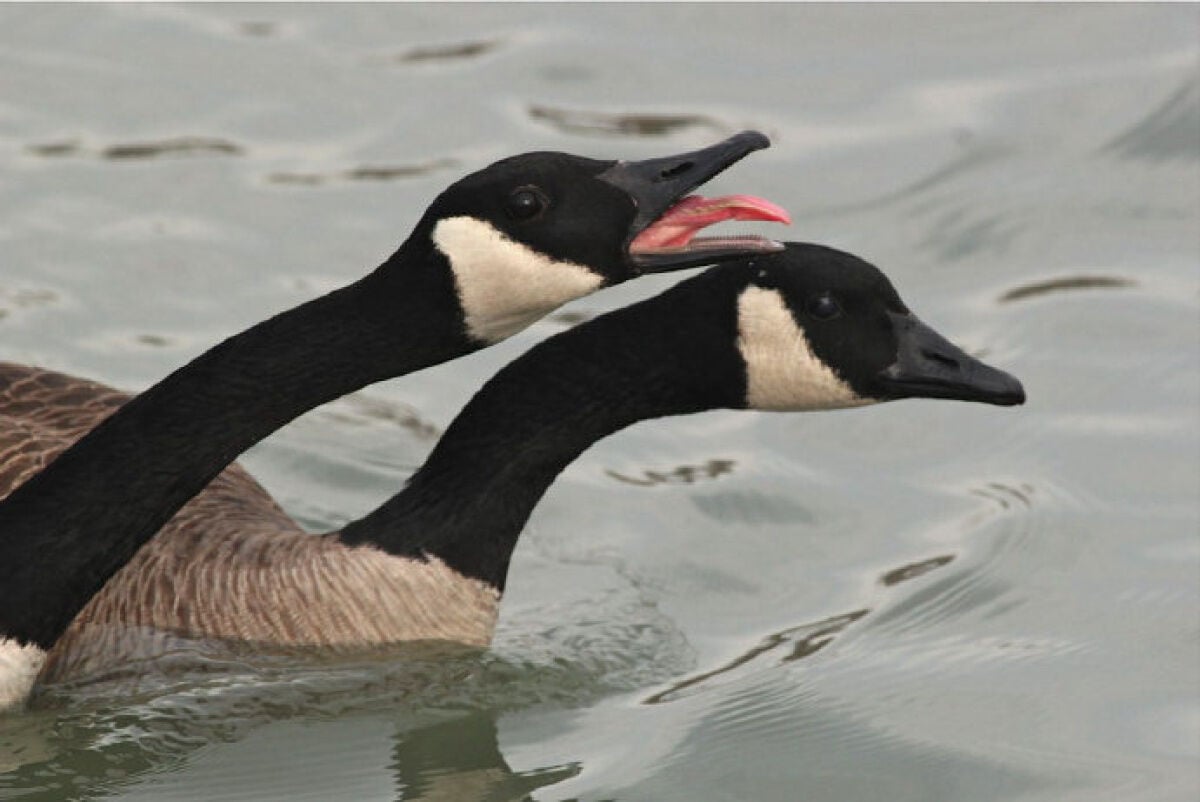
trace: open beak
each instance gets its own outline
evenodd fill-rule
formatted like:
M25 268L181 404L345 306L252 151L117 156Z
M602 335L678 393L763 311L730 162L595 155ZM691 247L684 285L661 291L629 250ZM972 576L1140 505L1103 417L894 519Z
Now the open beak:
M915 397L972 401L1007 406L1024 404L1026 396L1021 383L1011 375L988 365L968 355L911 314L890 313L898 340L898 360L876 377L886 397L892 399Z
M637 210L626 245L630 261L641 273L660 272L698 266L720 261L782 250L783 246L776 241L756 236L696 237L697 231L724 220L751 220L790 223L790 217L784 209L766 200L748 195L735 195L709 199L689 193L750 153L768 147L770 143L766 136L756 131L744 131L716 144L688 153L634 162L619 161L599 175L599 179L623 189L634 200Z

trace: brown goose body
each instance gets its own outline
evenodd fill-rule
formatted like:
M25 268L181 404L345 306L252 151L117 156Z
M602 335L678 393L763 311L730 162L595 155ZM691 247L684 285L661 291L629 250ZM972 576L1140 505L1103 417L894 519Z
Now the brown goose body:
M943 398L1011 406L1025 401L1019 381L962 352L914 316L879 270L845 252L796 242L780 253L714 268L646 301L609 313L543 341L499 372L473 396L406 487L368 515L320 537L303 533L243 471L230 467L179 512L125 564L45 648L44 679L89 675L94 665L144 655L145 635L227 639L248 644L358 648L419 639L486 644L490 639L514 547L533 509L560 471L598 440L641 420L720 409L822 410L908 398ZM99 417L122 398L104 387L35 371L12 380L0 404L24 444L12 451L27 467L10 469L14 483L94 421L37 410L47 392L72 393ZM29 647L0 641L23 686L9 685L9 696L29 683ZM40 545L57 534L33 530L28 541ZM68 546L84 548L88 539L75 537ZM60 548L63 559L79 559L76 553Z
M331 537L316 536L303 531L244 469L234 463L185 506L89 602L50 651L40 681L66 681L103 671L134 654L152 652L155 636L184 635L281 646L359 647L434 638L484 646L490 638L498 610L499 592L483 583L461 576L435 559L423 562L389 555L371 546L350 547ZM132 396L91 381L39 368L0 362L0 499L9 493Z

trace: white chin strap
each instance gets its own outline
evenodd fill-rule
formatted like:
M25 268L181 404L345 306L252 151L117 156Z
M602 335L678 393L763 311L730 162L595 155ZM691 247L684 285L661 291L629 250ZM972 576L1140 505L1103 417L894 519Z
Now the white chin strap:
M491 344L511 336L565 303L593 292L603 284L604 277L581 264L555 260L507 237L488 223L471 217L454 217L438 221L433 232L433 243L450 262L469 335L478 342Z

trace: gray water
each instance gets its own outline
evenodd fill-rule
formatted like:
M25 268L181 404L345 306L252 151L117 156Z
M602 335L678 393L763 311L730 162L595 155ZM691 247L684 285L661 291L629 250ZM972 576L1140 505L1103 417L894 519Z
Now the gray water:
M912 308L951 338L1024 380L1030 402L1017 410L925 401L810 416L721 412L638 425L597 445L567 471L538 508L517 550L494 648L485 653L409 653L347 661L198 653L107 681L47 689L29 713L0 720L0 798L540 800L1194 800L1200 789L1200 17L1196 6L532 6L0 6L0 354L139 390L230 332L362 275L395 247L435 193L458 176L505 155L538 148L631 159L690 149L747 126L769 132L776 144L715 181L708 193L752 192L785 204L796 220L788 236L850 249L884 268ZM244 462L307 527L329 529L371 508L401 485L476 386L535 341L678 281L669 275L602 292L485 353L370 389L306 416L245 456Z

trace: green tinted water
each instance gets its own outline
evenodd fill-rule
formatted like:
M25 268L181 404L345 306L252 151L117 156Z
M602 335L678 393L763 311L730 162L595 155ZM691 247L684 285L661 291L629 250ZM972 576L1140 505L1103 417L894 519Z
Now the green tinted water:
M933 800L1192 800L1200 789L1200 100L1195 6L534 6L5 6L0 14L0 358L39 363L136 390L248 323L358 277L388 254L443 185L497 157L535 148L632 159L691 148L747 126L767 131L776 143L715 182L711 191L760 193L787 206L797 223L789 236L849 249L880 265L923 319L1025 381L1030 403L1016 411L924 401L820 415L721 413L641 424L596 446L567 471L539 508L516 554L495 647L487 653L413 653L338 661L197 651L118 679L49 691L29 714L0 720L0 798L228 799ZM582 301L497 349L369 390L301 419L243 460L289 510L315 529L332 528L394 493L475 387L536 340L679 280L673 276L642 280Z

